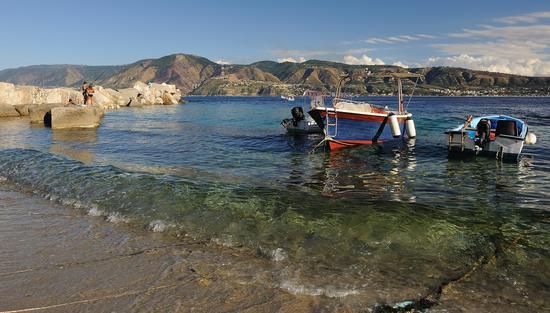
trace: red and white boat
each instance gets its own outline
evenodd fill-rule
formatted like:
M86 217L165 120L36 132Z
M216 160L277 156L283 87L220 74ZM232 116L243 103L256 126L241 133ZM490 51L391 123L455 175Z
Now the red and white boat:
M358 145L378 143L417 137L412 114L406 111L403 98L401 78L417 77L417 81L422 75L407 73L391 73L383 76L396 78L398 85L398 109L394 111L367 102L347 100L340 97L342 84L349 79L350 75L342 76L337 87L336 97L332 101L332 107L322 105L314 107L308 112L325 134L325 139L328 143L331 150Z

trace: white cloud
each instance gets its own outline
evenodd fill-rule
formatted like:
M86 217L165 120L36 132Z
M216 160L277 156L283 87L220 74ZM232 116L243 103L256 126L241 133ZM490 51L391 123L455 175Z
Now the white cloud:
M515 74L530 76L545 76L550 75L550 62L535 58L519 59L512 59L489 56L473 56L466 54L461 54L456 56L442 57L432 57L422 66L447 66L458 67L495 72Z
M363 42L373 44L384 43L389 44L394 43L391 41L386 39L378 38L372 37L374 38L369 38L363 41Z
M464 67L474 69L516 74L530 76L550 76L550 35L550 24L530 24L526 25L514 25L496 26L486 25L473 29L464 29L461 33L448 34L453 38L460 38L458 42L435 44L431 46L448 55L429 59L425 65L443 65ZM514 24L522 22L535 22L550 12L539 12L545 14L535 14L505 18L500 19L509 24Z
M222 60L221 59L214 62L220 65L228 65L232 64L228 61Z
M422 38L429 39L433 39L437 38L436 36L425 34L418 34L415 36Z
M387 44L391 44L400 43L417 40L424 39L431 39L436 38L435 36L423 34L417 34L415 35L406 35L390 36L385 38L371 37L365 40L361 41L365 43L376 44L382 43Z
M344 56L343 61L344 63L352 65L384 65L385 63L384 61L378 58L374 59L364 54L359 58L352 55L348 55Z
M537 42L548 44L550 43L550 25L538 24L537 25L496 27L492 26L484 26L480 29L465 29L460 33L448 34L452 37L465 38L489 38L524 42L528 41Z
M409 66L405 64L400 61L396 61L398 62L394 62L392 65L398 66L404 68L409 68Z
M536 12L528 14L515 16L504 17L496 19L497 22L508 24L531 23L535 23L539 21L541 19L550 18L550 11L545 11L541 12Z
M499 58L512 59L541 58L543 57L538 52L539 46L528 42L522 43L499 41L490 41L486 42L457 43L445 44L436 44L431 46L438 49L448 55L455 55L466 54L476 56L490 56Z
M391 36L393 37L389 37L386 39L396 42L405 42L409 40L407 40L399 37Z
M402 35L398 37L408 41L417 40L420 38L408 35Z
M294 58L292 57L289 57L285 58L277 59L277 62L281 63L286 62L298 63L302 63L306 61L307 60L303 57Z

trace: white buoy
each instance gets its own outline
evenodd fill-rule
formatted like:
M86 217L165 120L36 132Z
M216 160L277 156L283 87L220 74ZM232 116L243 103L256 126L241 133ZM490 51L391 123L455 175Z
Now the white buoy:
M525 138L525 143L531 145L532 145L536 144L537 140L537 138L535 134L531 132L528 132Z
M401 131L398 120L396 115L390 115L389 118L389 123L391 128L391 132L393 137L396 138L401 136Z
M414 138L416 137L416 133L415 124L412 118L408 118L406 121L407 136L410 138Z

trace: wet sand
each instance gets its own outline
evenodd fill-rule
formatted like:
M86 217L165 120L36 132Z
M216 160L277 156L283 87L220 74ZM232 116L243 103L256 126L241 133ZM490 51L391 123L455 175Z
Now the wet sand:
M0 181L0 313L11 312L397 312L396 307L380 305L389 299L377 299L365 293L340 297L319 296L291 293L281 287L281 282L277 275L277 263L235 248L226 248L207 242L198 242L189 238L175 238L120 223L107 222L103 217L86 216L77 210L65 207L25 191L15 191L15 186ZM531 299L521 294L521 289L508 290L499 287L498 278L491 279L491 267L495 266L494 262L486 262L481 270L474 270L466 276L448 284L441 290L435 290L427 299L435 302L427 305L419 303L417 308L429 308L429 312L531 312L545 307L545 298ZM410 299L415 289L412 285L410 290L403 290L403 300ZM423 290L418 290L417 299L424 297ZM394 294L391 300L400 303Z
M37 197L0 187L0 299L0 312L245 312L302 312L325 306L330 309L331 304L324 304L313 297L292 295L269 285L269 261L240 254L236 251L226 250L188 239L181 239L176 242L159 234L132 229L123 225L109 223L98 217L85 216Z

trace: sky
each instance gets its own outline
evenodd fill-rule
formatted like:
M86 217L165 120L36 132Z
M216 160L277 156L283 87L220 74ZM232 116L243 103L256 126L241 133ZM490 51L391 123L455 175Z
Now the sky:
M439 66L452 66L532 76L550 76L550 0L402 1L347 1L343 0L317 1L286 0L272 1L221 0L181 1L172 0L132 1L0 0L0 69L39 64L121 65L147 58L156 58L175 53L188 53L202 56L219 63L246 64L262 60L300 62L310 59L330 60L351 64L392 64L408 67Z

